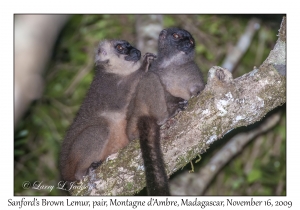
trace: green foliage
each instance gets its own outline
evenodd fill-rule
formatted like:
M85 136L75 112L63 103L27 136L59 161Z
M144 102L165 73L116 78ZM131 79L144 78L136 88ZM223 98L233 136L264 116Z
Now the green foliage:
M247 176L247 181L250 185L251 184L256 181L260 180L262 176L262 172L261 171L257 169L253 169Z
M163 21L163 23L166 28L171 27L176 27L176 23L174 19L174 18L171 17L167 15L165 15Z

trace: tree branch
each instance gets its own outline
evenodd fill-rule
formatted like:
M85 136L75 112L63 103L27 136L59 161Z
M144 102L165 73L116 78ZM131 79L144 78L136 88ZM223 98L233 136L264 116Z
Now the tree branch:
M161 30L163 30L163 19L162 15L148 15L142 14L144 15L136 15L135 17L136 21L137 43L137 48L141 51L143 56L146 52L148 52L156 54L157 52L157 44L158 46L157 38Z
M246 144L255 137L260 134L267 131L272 128L278 123L280 119L280 113L275 113L267 119L267 121L262 124L256 129L246 132L241 133L232 138L224 147L209 160L209 162L196 173L190 173L186 172L180 176L174 178L170 184L170 190L172 195L202 195L207 187L216 175L224 165L243 149Z
M243 33L235 47L233 49L232 48L230 54L229 52L221 65L224 69L225 68L231 72L234 70L241 59L248 49L254 36L256 32L260 27L260 20L256 19L257 18L252 18L248 23L244 33Z
M200 96L192 98L189 102L189 107L185 111L180 113L161 127L161 144L168 176L173 173L188 163L199 154L204 153L212 143L233 129L242 126L246 126L260 120L270 111L286 102L286 86L285 67L286 63L285 48L285 19L284 17L279 33L279 37L275 46L266 60L261 66L238 78L234 79L229 71L220 67L213 67L209 70L208 77L208 81L206 87ZM138 140L134 140L127 147L108 157L106 161L92 174L86 177L79 184L84 188L77 188L70 193L76 195L131 195L141 190L145 185L145 179L143 161L141 157Z

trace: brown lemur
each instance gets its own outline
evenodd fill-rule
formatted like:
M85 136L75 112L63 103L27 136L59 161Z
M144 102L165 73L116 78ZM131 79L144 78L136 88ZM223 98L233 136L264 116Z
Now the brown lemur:
M130 45L127 41L121 40L104 40L99 45L96 52L95 61L96 70L95 75L85 98L73 122L66 133L61 149L60 160L60 168L62 179L69 182L73 181L80 180L92 170L99 166L106 157L124 147L129 143L126 133L126 115L128 106L139 80L148 69L150 60L154 59L154 55L150 53L146 54L142 65L139 61L141 57L140 51Z
M158 52L157 59L150 64L150 69L140 81L136 89L136 93L129 106L127 133L130 140L139 138L144 162L148 195L169 195L168 178L165 170L162 153L160 147L159 127L179 111L186 108L187 100L193 96L198 94L204 89L205 85L200 70L194 61L194 56L195 40L188 31L176 28L169 28L161 31L158 42Z

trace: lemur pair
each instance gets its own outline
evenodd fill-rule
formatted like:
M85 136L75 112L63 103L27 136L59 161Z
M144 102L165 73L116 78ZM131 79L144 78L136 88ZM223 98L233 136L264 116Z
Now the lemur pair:
M163 157L160 147L159 127L178 112L186 107L188 99L204 90L204 84L202 75L194 60L194 54L195 42L190 33L185 30L176 28L169 28L161 31L158 42L158 56L146 52L141 65L139 62L141 55L140 51L130 45L126 40L106 40L101 42L98 47L95 58L96 72L88 92L72 124L68 130L62 145L60 160L60 169L63 180L68 181L80 180L92 170L99 166L106 157L116 152L127 145L132 139L139 138L144 161L147 187L149 195L169 195L168 179L164 166Z

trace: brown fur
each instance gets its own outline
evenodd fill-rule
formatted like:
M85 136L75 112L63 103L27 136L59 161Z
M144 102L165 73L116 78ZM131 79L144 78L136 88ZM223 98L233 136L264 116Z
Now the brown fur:
M185 108L186 102L191 97L200 93L204 88L204 84L201 72L193 60L195 42L192 36L187 31L175 28L164 29L160 34L158 45L158 55L156 60L152 62L149 70L139 83L132 101L129 107L127 133L130 140L140 137L141 147L145 167L147 186L149 195L169 195L167 176L164 167L162 155L159 143L159 126L166 122L170 118L174 116L177 112ZM174 37L180 37L179 39Z
M60 158L60 169L63 181L73 181L82 179L94 165L98 165L109 155L116 152L120 149L127 145L129 141L126 135L125 129L127 124L126 115L131 99L139 80L148 69L149 61L149 57L146 56L141 66L138 61L140 58L140 51L130 46L128 42L121 40L105 40L99 44L97 51L95 60L96 66L96 73L89 90L72 124L67 132L62 146ZM121 51L117 50L121 44Z

